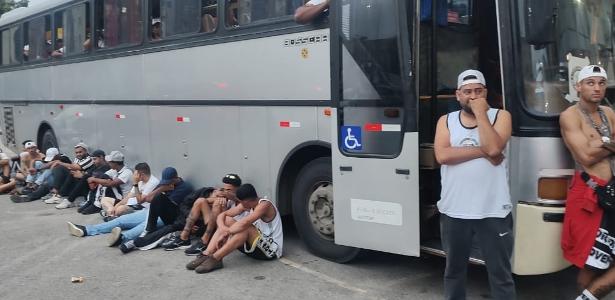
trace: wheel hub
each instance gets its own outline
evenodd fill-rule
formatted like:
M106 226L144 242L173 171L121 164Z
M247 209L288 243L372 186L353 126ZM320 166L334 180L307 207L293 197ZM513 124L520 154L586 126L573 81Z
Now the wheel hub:
M334 238L334 227L333 204L333 185L329 182L316 183L316 187L310 195L308 202L308 212L311 223L315 230L325 238L331 240Z

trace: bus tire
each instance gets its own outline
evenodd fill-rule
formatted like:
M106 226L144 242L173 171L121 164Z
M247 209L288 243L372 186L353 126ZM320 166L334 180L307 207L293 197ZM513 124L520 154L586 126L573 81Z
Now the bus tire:
M41 138L41 143L40 147L41 151L45 151L50 148L54 147L56 148L58 147L58 143L55 135L52 129L51 130L50 128L45 130Z
M360 249L356 248L338 245L334 244L334 238L333 205L331 159L330 157L323 157L314 160L305 165L298 174L294 187L292 197L292 209L294 222L298 233L310 252L320 257L339 263L345 263L350 261L358 255Z

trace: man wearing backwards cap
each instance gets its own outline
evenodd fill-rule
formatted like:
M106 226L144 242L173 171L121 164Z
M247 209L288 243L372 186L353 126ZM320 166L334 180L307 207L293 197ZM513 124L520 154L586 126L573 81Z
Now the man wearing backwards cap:
M605 70L599 66L592 65L582 68L577 77L576 89L579 95L579 102L562 112L560 116L561 134L576 163L577 167L567 198L561 244L564 257L580 269L577 281L578 286L582 293L577 299L599 299L606 296L615 286L615 274L613 270L614 246L612 242L615 237L615 217L612 212L605 211L598 202L598 197L594 189L602 190L606 184L613 184L614 164L612 157L615 115L609 107L600 105L607 89L607 76Z
M459 75L456 95L462 109L442 116L437 124L434 146L436 159L441 165L442 190L438 208L441 213L441 239L447 258L444 279L445 299L465 299L466 273L473 237L476 236L487 267L492 299L515 299L515 286L512 278L510 261L513 247L511 204L505 160L503 152L511 135L511 116L507 111L490 108L486 100L487 92L485 79L481 72L474 70L466 70Z

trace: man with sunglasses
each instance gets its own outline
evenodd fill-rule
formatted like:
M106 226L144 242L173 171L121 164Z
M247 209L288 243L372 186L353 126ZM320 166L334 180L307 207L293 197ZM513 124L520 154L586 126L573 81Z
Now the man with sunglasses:
M441 165L441 176L442 186L441 199L437 204L440 212L441 236L443 247L447 257L444 279L445 299L465 299L467 265L472 247L473 235L477 238L487 268L490 286L493 299L516 299L510 261L513 247L511 204L505 159L503 152L511 135L511 113L498 109L490 108L486 99L487 95L486 82L482 73L476 70L466 70L459 75L456 95L462 109L443 116L438 121L434 144L436 159Z

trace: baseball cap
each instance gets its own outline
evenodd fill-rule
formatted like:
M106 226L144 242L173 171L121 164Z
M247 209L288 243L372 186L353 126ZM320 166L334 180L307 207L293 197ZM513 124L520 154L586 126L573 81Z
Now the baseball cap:
M37 144L35 142L31 141L27 142L24 145L25 148L27 149L33 147L37 147Z
M470 69L468 69L459 74L457 84L457 89L459 89L464 85L474 83L478 83L484 85L482 86L486 86L486 82L484 76L481 71Z
M577 79L577 83L578 83L587 78L596 76L597 77L602 77L606 79L607 79L607 75L605 70L601 67L596 65L589 65L584 67L579 71Z
M103 150L99 149L95 150L92 154L93 157L102 157L104 158L106 154L105 153Z
M223 183L233 185L234 187L238 187L241 186L242 182L240 177L236 174L228 174L224 176L222 180Z
M110 154L105 156L105 160L109 162L123 162L124 160L124 155L119 151L112 151Z
M81 142L79 143L78 143L73 147L76 148L80 148L78 147L85 149L87 152L88 147L85 143Z
M46 150L46 154L44 160L45 162L49 162L52 161L55 156L59 154L59 150L56 148L49 148Z
M171 167L166 167L162 172L161 181L160 179L159 185L165 185L171 183L173 179L177 178L178 176L177 171L175 168Z

